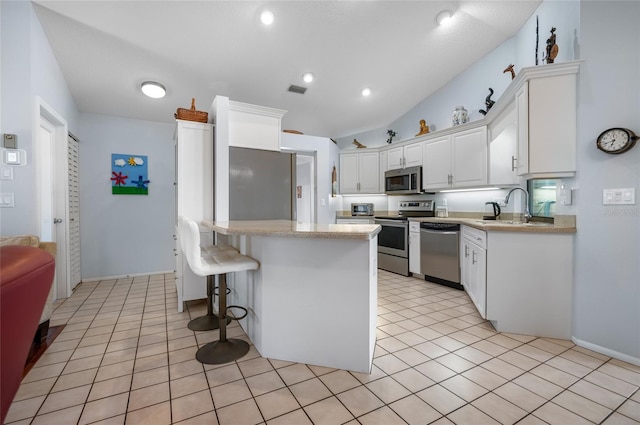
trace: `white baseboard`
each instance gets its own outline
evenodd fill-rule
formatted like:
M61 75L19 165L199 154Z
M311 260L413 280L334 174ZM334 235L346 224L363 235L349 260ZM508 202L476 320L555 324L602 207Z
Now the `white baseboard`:
M176 272L173 269L168 271L162 271L146 273L129 274L123 275L119 275L99 277L83 278L80 282L89 282L105 280L111 280L128 278L132 278L144 276L149 276L167 274Z
M638 366L640 366L640 358L634 357L627 354L622 353L585 341L572 337L572 341L579 346L619 360Z

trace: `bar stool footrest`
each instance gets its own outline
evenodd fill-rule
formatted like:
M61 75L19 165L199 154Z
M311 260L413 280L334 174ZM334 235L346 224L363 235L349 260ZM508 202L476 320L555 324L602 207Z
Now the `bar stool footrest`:
M248 353L250 346L246 341L238 339L228 339L225 341L217 341L208 343L201 347L196 353L196 358L199 362L207 364L222 364L231 362L241 358Z
M230 309L237 309L242 310L244 314L240 316L235 316L235 314L232 318L231 316L227 316L227 319L236 320L241 320L246 317L248 313L247 309L241 306L233 305L228 305L226 309L227 313Z

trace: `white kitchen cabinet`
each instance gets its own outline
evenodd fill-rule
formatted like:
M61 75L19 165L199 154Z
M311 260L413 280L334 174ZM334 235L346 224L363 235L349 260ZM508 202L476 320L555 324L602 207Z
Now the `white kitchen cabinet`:
M420 258L421 254L420 243L420 222L409 221L409 272L413 274L422 274L421 271Z
M286 111L277 109L233 101L229 101L228 118L229 146L265 150L280 151L280 139L282 131L281 126L281 120Z
M486 232L467 226L462 226L461 251L461 278L463 286L477 309L482 318L486 318L487 293L486 266L487 262L486 239Z
M454 133L449 135L426 141L423 147L423 188L427 190L480 186L487 184L487 126L483 126Z
M206 124L189 121L177 120L174 138L175 143L176 177L175 185L176 213L174 237L175 241L176 269L176 284L178 299L178 311L182 313L184 301L206 298L206 278L197 275L192 272L179 247L179 241L177 233L177 216L187 216L198 222L211 219L213 215L213 130L212 124ZM201 240L204 246L213 244L213 237L212 232L201 229Z
M387 169L397 169L416 166L423 166L423 160L422 153L423 147L422 143L414 143L407 145L393 148L386 151L388 156Z
M388 169L388 156L387 151L380 151L379 154L379 192L385 192L385 173Z
M574 175L576 170L576 122L577 118L576 97L576 77L579 65L570 63L565 65L561 64L538 76L534 74L516 93L516 106L518 126L518 174L527 178L538 177L569 177Z
M490 186L511 185L518 184L518 175L517 166L518 162L517 141L518 122L516 116L515 103L513 103L505 109L505 112L495 119L488 127L489 151L489 174L488 178Z
M490 231L487 235L487 272L486 317L498 331L552 338L567 339L572 338L572 310L574 233L541 233Z
M378 152L363 152L361 153L346 153L340 154L340 173L339 177L341 194L374 194L379 193L380 173L379 156Z

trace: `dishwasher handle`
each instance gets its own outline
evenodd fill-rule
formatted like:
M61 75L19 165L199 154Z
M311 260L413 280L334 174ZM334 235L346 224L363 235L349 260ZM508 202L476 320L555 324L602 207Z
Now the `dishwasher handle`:
M460 232L458 231L442 231L423 229L423 228L419 230L422 233L434 234L441 235L456 235Z

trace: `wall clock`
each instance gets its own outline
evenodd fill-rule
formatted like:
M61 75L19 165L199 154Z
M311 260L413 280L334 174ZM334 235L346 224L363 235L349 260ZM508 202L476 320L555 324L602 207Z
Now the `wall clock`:
M619 154L627 151L634 146L638 138L633 131L625 128L611 128L602 132L598 137L596 141L597 148L609 154Z

